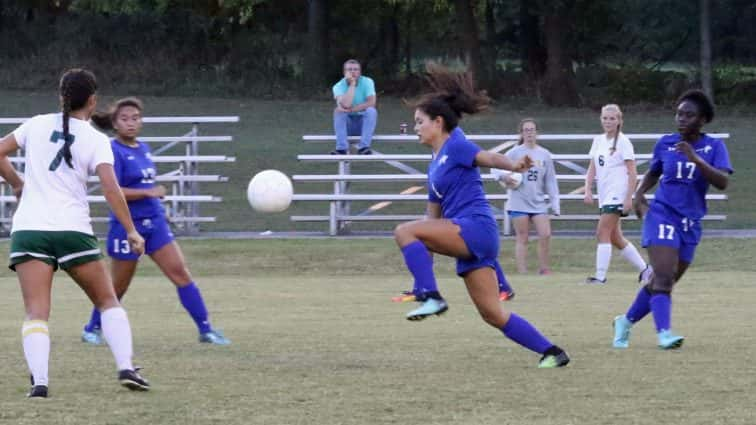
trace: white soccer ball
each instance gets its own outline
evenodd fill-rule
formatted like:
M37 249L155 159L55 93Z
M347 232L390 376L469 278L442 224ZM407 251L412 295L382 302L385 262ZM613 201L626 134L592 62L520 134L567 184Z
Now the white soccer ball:
M523 179L523 174L516 172L512 172L505 170L491 169L492 173L496 176L497 180L502 187L506 189L514 189L518 188L521 184ZM513 183L507 183L507 178L513 180Z
M293 187L291 182L287 176L279 171L270 169L259 172L250 180L247 190L247 197L250 204L255 211L268 213L277 212L281 212L287 209L291 203L293 195Z

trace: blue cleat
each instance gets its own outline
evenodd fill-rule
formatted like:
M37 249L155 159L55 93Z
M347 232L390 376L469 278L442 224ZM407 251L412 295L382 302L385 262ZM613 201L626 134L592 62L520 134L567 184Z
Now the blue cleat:
M199 343L208 343L214 345L230 345L231 341L224 336L221 331L215 330L210 331L199 335Z
M440 315L448 310L448 306L445 300L434 298L429 298L423 302L421 306L407 313L406 318L411 321L420 321L431 315Z
M613 347L616 348L624 349L629 347L629 341L631 329L633 323L628 320L625 315L616 316L613 322L614 334Z
M658 344L659 348L666 350L680 348L683 344L684 338L685 337L673 334L670 330L663 330L657 334L658 340Z
M88 344L93 345L100 345L103 343L102 330L99 328L94 328L91 332L84 329L81 335L81 341Z

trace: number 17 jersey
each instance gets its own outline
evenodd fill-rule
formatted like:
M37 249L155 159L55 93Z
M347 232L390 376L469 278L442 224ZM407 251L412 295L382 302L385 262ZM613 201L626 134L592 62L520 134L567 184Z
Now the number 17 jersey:
M695 163L691 162L684 154L677 151L675 145L682 140L680 134L664 135L655 145L652 159L649 167L649 171L662 173L652 206L657 203L690 220L699 220L707 213L707 207L705 197L709 187L709 183ZM733 172L726 146L721 140L702 134L698 141L691 146L702 159L715 168L729 173Z

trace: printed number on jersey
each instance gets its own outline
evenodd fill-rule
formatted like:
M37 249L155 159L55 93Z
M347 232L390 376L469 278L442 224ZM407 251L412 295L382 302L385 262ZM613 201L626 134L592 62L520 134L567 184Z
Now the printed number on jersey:
M677 170L676 179L693 179L696 167L696 164L692 162L687 162L677 161Z
M64 159L63 151L66 146L70 147L73 143L75 139L75 135L69 134L65 140L63 145L56 155L52 161L49 166L49 171L56 171ZM63 132L53 131L49 141L52 143L57 144L59 140L63 140Z

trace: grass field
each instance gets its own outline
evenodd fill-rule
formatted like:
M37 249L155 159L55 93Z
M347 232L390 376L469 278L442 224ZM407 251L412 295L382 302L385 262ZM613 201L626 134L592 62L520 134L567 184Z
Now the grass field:
M220 204L202 206L203 214L218 216L218 223L201 225L204 230L221 231L256 231L327 230L327 223L291 223L289 215L314 214L327 214L328 208L326 203L298 203L285 213L270 215L255 214L247 205L245 190L250 177L262 169L271 168L279 169L288 174L336 173L335 164L298 163L295 156L300 153L325 153L332 149L331 144L304 144L301 139L302 134L328 134L332 132L331 115L332 103L324 92L323 101L271 101L236 98L198 98L144 97L148 115L239 115L240 123L226 127L201 127L210 134L231 134L236 138L233 145L219 144L204 152L236 155L237 163L203 167L203 172L224 174L231 178L227 184L208 183L203 191L224 196L224 201ZM728 221L721 223L707 223L707 227L750 228L756 220L756 197L748 184L756 179L756 172L747 159L756 157L756 145L750 143L756 131L756 114L751 108L731 108L717 110L717 119L707 129L713 132L729 132L732 136L728 145L736 171L728 192L730 199L727 203L712 202L712 213L727 213ZM470 133L513 133L522 117L536 117L541 133L593 133L600 130L597 111L586 109L556 109L539 106L501 103L495 106L490 112L463 120L463 128ZM23 116L57 109L56 96L52 93L0 91L0 96L13 101L0 103L0 117ZM672 109L646 106L626 107L625 128L628 133L671 131L674 127ZM377 134L397 134L401 122L411 122L412 112L397 99L380 98ZM370 183L354 186L357 193L376 192L397 193L409 185L405 183ZM426 153L425 148L417 145L376 144L376 148L385 153ZM555 153L579 153L588 151L590 146L587 142L562 146L551 143L545 145ZM183 134L189 128L163 126L144 129L146 135ZM418 212L424 208L420 203L404 203L384 209L386 213ZM383 165L353 164L353 172L396 172ZM328 185L299 184L294 187L296 192L333 191ZM579 201L563 205L563 213L582 213L594 209L584 209ZM354 229L391 229L391 223L376 224L362 223ZM556 228L592 228L595 223L559 223ZM636 153L650 153L652 146L650 141L636 144ZM105 89L103 101L113 100L112 91ZM368 204L353 203L353 211L359 211ZM494 182L486 190L500 191ZM0 132L10 131L13 127L5 126Z
M756 340L751 332L756 266L752 260L755 240L704 240L695 263L674 295L674 328L688 338L682 350L667 353L656 349L651 318L638 325L629 350L612 350L610 320L626 309L636 290L635 275L619 257L614 259L607 287L589 287L576 284L592 269L594 242L587 240L555 240L553 277L510 275L518 296L505 306L530 319L548 336L568 350L574 362L562 370L536 370L538 356L514 345L479 319L448 259L437 260L438 283L452 306L446 315L414 324L403 319L411 305L391 304L389 297L410 285L397 249L390 240L323 240L186 240L181 243L216 324L234 343L229 347L208 347L197 343L194 327L178 302L174 290L152 265L145 263L125 301L132 323L138 362L154 386L150 393L131 393L117 386L112 358L106 347L83 346L77 338L90 308L83 295L69 279L59 274L55 285L52 318L51 399L31 402L23 398L29 382L18 335L23 313L16 277L6 269L0 276L5 295L0 301L0 423L15 424L330 424L673 424L753 424L755 367L751 357ZM503 269L513 270L512 241L503 242ZM7 256L8 242L1 242L0 257Z

